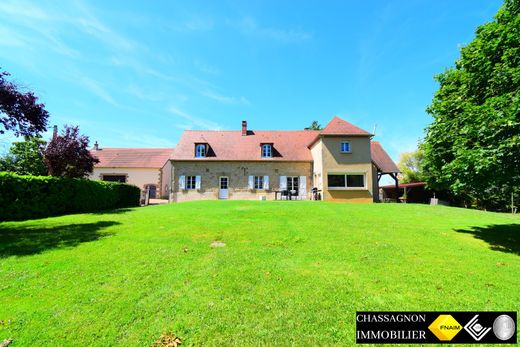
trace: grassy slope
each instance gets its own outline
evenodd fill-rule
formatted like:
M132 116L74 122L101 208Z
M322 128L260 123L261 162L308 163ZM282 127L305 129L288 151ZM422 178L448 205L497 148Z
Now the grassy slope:
M147 345L167 330L180 335L187 344L266 344L352 344L354 340L354 312L361 310L520 310L520 217L444 207L387 204L367 205L306 202L229 202L198 202L142 208L119 213L73 215L25 222L0 223L0 321L0 341L11 336L17 345ZM222 240L227 246L223 248L210 248L212 240Z

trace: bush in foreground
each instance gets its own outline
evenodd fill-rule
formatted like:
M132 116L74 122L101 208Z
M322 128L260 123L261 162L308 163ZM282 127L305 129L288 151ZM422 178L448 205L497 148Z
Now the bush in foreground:
M140 191L138 187L126 184L111 182L94 181L83 179L60 178L47 176L20 175L6 172L0 172L0 221L9 220L18 220L40 218L63 214L99 211L109 209L139 206Z

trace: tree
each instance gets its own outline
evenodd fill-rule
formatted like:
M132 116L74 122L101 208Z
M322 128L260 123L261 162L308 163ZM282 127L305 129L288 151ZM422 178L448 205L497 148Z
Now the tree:
M505 209L511 198L511 193L520 194L520 13L520 0L506 0L492 22L484 24L477 29L475 39L469 44L461 49L461 55L455 66L436 76L440 87L426 111L435 118L428 128L423 146L424 152L423 166L428 178L428 186L437 189L448 189L458 196L483 208L498 209Z
M87 136L79 134L79 128L76 126L66 126L61 135L55 135L46 148L44 152L44 161L47 167L49 175L66 177L81 178L88 176L93 170L94 164L99 163L98 159L92 156L88 148L89 140Z
M309 127L305 128L305 130L321 130L323 129L321 125L320 125L318 121L313 121Z
M0 134L2 134L7 130L14 131L15 136L37 136L46 130L47 122L49 115L42 103L38 103L38 98L31 92L22 92L15 83L7 81L6 77L11 75L4 71L0 71L0 126Z
M47 175L47 170L44 164L43 156L43 152L46 142L39 137L26 137L25 141L13 143L7 155L0 159L0 171L8 171L17 173L23 175Z
M401 177L400 179L402 183L421 182L425 180L425 178L422 167L422 163L424 155L423 151L420 148L412 152L405 152L401 154L398 166L401 172Z

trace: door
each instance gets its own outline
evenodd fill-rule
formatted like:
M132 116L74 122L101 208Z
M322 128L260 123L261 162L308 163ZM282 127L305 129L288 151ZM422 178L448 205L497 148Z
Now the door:
M298 196L299 192L299 178L298 176L294 176L294 177L289 176L288 178L287 176L287 189L293 197L294 196Z
M229 183L229 180L227 176L222 176L220 177L219 178L219 199L228 199L229 193L228 187Z
M151 184L146 186L146 190L147 188L149 193L149 198L154 199L156 198L157 194L157 186L153 184Z

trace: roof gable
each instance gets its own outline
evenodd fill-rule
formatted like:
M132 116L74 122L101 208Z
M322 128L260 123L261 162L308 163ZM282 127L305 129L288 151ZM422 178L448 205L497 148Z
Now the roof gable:
M372 134L336 116L334 117L321 132L322 135L347 135L368 136L372 136Z
M129 167L140 168L162 168L174 151L174 148L101 148L98 150L91 150L91 154L95 157L99 159L99 163L96 164L95 167L109 167L113 168L118 167L131 168Z

